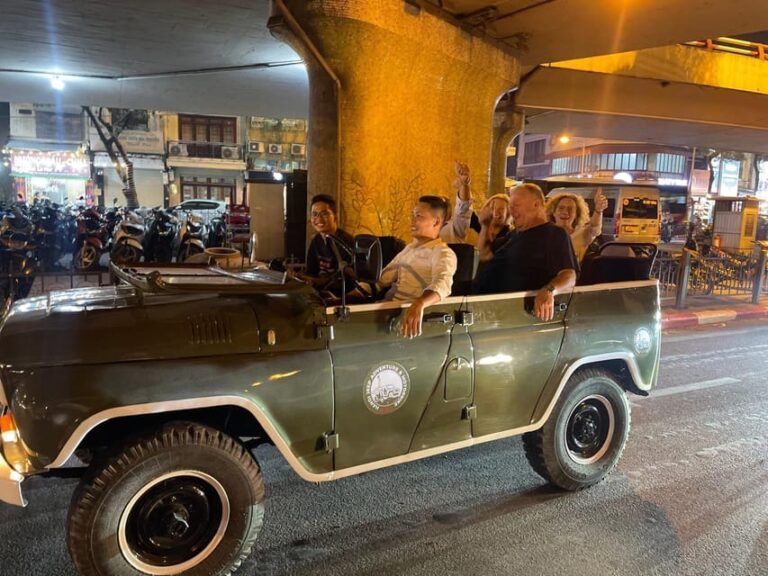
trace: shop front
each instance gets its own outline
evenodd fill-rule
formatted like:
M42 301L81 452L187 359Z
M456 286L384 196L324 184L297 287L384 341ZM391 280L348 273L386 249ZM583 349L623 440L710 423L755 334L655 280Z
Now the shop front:
M89 159L85 154L77 151L48 151L25 149L10 149L11 174L14 179L14 185L17 201L32 202L36 199L47 199L58 204L93 203L93 187Z

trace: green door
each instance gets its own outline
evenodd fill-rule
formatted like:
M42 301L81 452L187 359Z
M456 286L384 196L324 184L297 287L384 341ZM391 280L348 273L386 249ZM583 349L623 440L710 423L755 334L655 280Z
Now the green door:
M532 316L533 296L524 297L526 293L468 297L465 306L471 317L470 333L474 350L475 372L475 418L472 422L474 437L528 425L535 406L555 363L563 339L565 310L570 294L555 296L555 318L549 322L543 322Z
M399 335L399 319L405 310L395 303L351 306L351 315L346 321L330 317L328 322L333 324L333 335L330 345L334 368L335 430L339 437L339 446L335 453L336 470L397 456L435 444L471 436L470 423L462 418L462 408L472 400L471 351L468 336L461 327L456 346L451 345L456 305L449 301L426 309L422 336L407 340ZM446 379L446 365L451 368Z

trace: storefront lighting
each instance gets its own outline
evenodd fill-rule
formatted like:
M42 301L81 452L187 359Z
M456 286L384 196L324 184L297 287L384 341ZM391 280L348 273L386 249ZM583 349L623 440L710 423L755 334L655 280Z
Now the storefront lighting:
M50 78L51 87L53 88L53 89L61 91L65 88L65 83L63 79L59 76L54 76Z
M626 172L621 172L614 174L613 179L616 180L622 181L626 183L632 183L633 179L632 175Z
M570 142L571 138L567 135L563 134L558 139L558 141L562 144L567 144Z

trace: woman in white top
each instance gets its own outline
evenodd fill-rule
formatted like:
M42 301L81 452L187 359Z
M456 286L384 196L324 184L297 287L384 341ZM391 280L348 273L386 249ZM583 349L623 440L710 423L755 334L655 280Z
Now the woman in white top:
M603 193L602 188L598 188L594 199L595 209L590 219L588 206L581 196L571 193L562 193L554 195L547 199L546 210L548 219L560 227L564 228L570 235L577 260L581 262L589 246L600 234L602 230L602 214L608 203Z

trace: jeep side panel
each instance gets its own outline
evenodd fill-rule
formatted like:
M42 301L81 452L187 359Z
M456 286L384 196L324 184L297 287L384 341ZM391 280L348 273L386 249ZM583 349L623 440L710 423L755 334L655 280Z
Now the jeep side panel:
M649 280L578 287L574 290L565 321L565 336L556 367L551 376L531 417L533 422L543 417L560 387L578 366L609 361L615 365L626 366L628 375L639 390L645 391L655 386L658 375L661 335L660 297L657 280Z
M466 299L465 309L472 314L473 323L469 329L474 349L476 417L473 421L473 436L477 437L529 425L531 413L556 362L562 341L564 312L558 311L551 322L542 322L532 315L533 294L520 292L487 296L471 296ZM569 294L555 296L556 305L567 305Z

